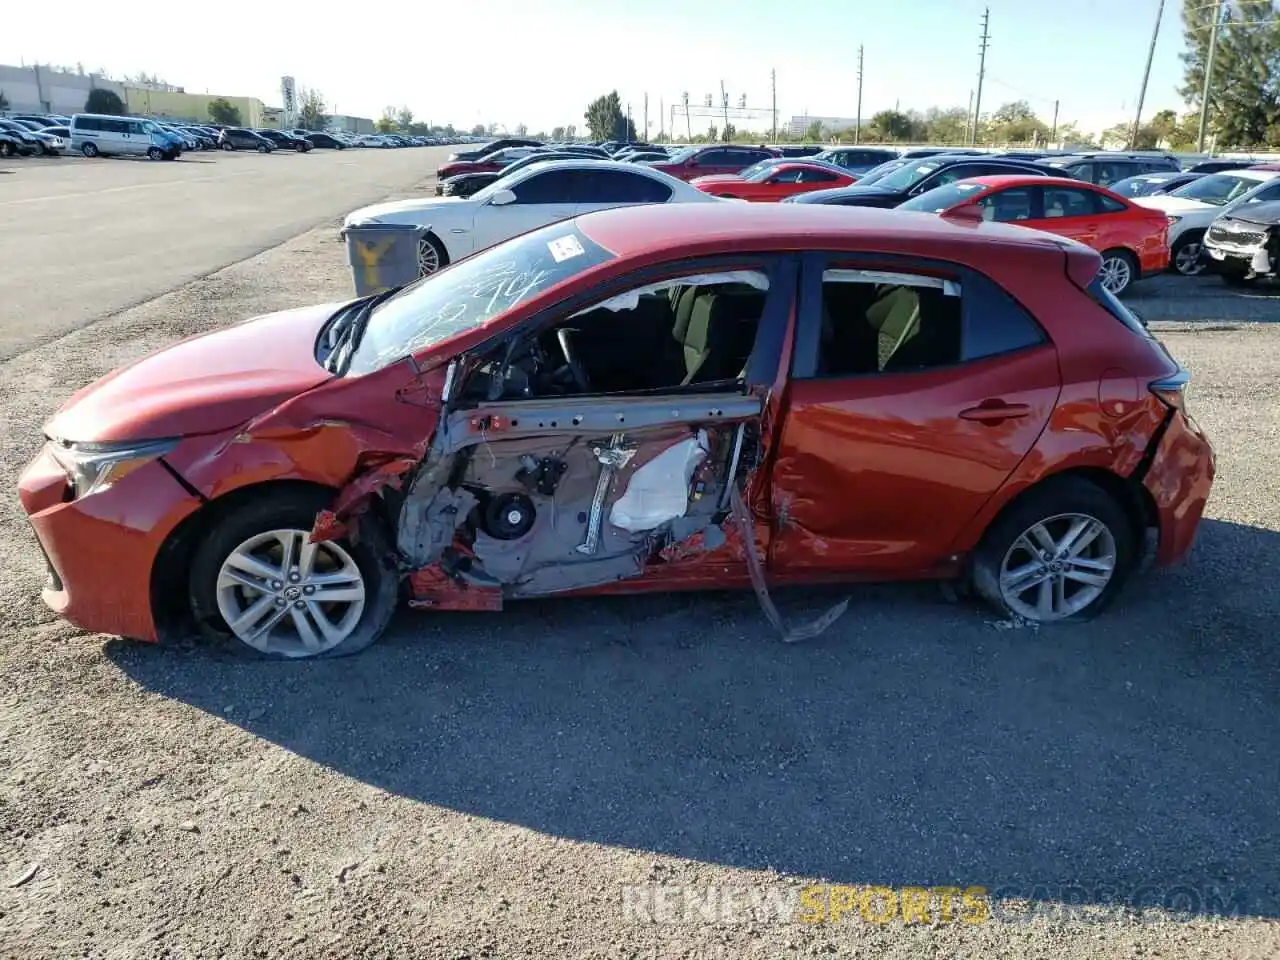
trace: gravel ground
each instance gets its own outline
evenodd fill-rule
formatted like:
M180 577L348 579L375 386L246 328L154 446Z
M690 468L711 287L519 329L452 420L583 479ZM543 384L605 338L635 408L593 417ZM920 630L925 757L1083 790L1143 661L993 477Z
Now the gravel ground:
M17 958L394 957L749 957L1040 958L1280 956L1280 797L1276 561L1280 554L1280 323L1246 323L1222 296L1206 297L1196 320L1153 324L1196 377L1190 403L1218 446L1219 480L1193 561L1134 583L1113 612L1087 628L1012 630L975 606L945 604L931 586L858 587L847 615L818 640L790 648L774 639L749 595L527 602L501 614L403 615L382 643L357 658L311 664L250 663L202 646L165 650L74 631L38 602L41 563L12 496L0 517L0 848L0 956ZM9 487L38 444L40 422L79 384L175 338L269 309L342 296L350 283L332 224L0 365L5 421L0 482ZM1001 894L989 922L915 924L866 922L857 911L837 923L743 922L742 914L640 918L624 909L624 887L653 885L786 891L807 883L984 886ZM778 600L794 615L819 610L837 593L788 590ZM1191 911L1140 915L1119 909L1142 886L1147 900ZM1235 900L1237 916L1213 917L1210 887ZM1083 915L1063 917L1061 903L1085 904Z

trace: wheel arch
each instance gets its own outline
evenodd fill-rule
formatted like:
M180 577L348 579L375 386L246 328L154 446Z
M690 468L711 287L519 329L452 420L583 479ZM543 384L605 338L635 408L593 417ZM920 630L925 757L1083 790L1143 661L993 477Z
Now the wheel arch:
M242 486L220 497L208 501L181 521L169 534L156 552L149 581L150 605L157 635L162 642L187 633L194 628L188 597L187 578L196 548L217 520L243 504L261 496L292 490L300 497L314 498L318 511L338 493L338 489L317 482L294 479L277 479Z
M1073 478L1086 480L1106 493L1122 507L1131 524L1137 556L1136 566L1141 566L1154 553L1150 531L1159 529L1158 511L1152 495L1138 479L1124 477L1103 467L1093 466L1071 466L1045 476L1011 496L991 518L979 539L980 543L998 522L1026 498L1043 490L1046 486L1061 483L1064 479Z
M445 239L432 228L428 228L423 235L426 238L433 240L441 256L440 269L448 265L453 262L454 258Z

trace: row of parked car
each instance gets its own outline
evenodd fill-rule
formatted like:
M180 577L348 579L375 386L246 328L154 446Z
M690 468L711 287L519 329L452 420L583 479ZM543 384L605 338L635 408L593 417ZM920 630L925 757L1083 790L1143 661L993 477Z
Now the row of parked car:
M1091 246L1104 256L1103 283L1119 296L1136 280L1170 269L1188 277L1212 270L1234 285L1274 277L1280 260L1280 164L1221 158L1198 162L1184 170L1176 157L1162 153L995 151L918 148L899 153L885 148L710 145L675 148L649 144L551 144L508 139L454 155L437 170L439 197L480 199L475 217L490 218L494 195L506 199L505 187L517 195L505 205L540 207L517 215L507 210L503 222L537 223L568 208L689 199L688 190L655 188L648 172L681 182L719 199L808 203L904 209L1011 222L1065 236ZM455 219L454 207L446 214L430 209L432 231L421 250L424 270L454 259L450 246L474 244L491 234L489 228L466 227L461 240L440 234L440 218Z
M305 153L315 148L342 150L351 147L399 147L426 146L435 143L431 138L400 135L358 136L335 132L294 129L250 128L220 124L179 123L170 119L87 114L67 116L48 114L31 114L0 118L0 157L41 155L58 156L68 151L89 156L147 156L157 160L178 158L182 153L219 149L228 151L249 150L267 154L281 148Z

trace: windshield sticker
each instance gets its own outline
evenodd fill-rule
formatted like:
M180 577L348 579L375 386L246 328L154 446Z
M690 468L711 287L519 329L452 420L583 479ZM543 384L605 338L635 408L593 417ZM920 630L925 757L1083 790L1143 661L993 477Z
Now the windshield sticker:
M555 261L559 263L571 258L582 255L585 251L576 236L568 235L548 242L547 246Z

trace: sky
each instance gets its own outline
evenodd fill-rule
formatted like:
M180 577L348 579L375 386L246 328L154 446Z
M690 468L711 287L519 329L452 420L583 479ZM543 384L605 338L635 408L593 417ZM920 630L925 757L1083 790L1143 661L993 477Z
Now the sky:
M211 5L136 7L63 0L55 23L41 4L12 3L0 39L0 64L78 63L116 75L146 72L195 92L259 97L269 105L280 105L280 77L286 74L324 94L330 112L377 118L387 105L407 105L419 120L468 128L477 123L542 130L573 123L584 130L583 112L590 99L616 88L640 129L648 94L650 134L657 134L661 100L669 107L686 90L696 106L723 84L734 104L745 93L749 109L770 107L770 69L776 70L779 124L798 114L853 117L857 106L857 50L865 46L862 117L891 108L965 107L977 82L980 23L984 6L990 6L990 37L982 102L984 114L1007 101L1025 99L1048 123L1059 100L1059 123L1075 122L1088 133L1132 119L1159 0L759 0L471 0L465 4L388 0L360 7L223 0ZM1184 109L1176 92L1181 76L1181 2L1167 4L1143 111L1145 118L1164 108ZM765 130L769 120L736 124Z

